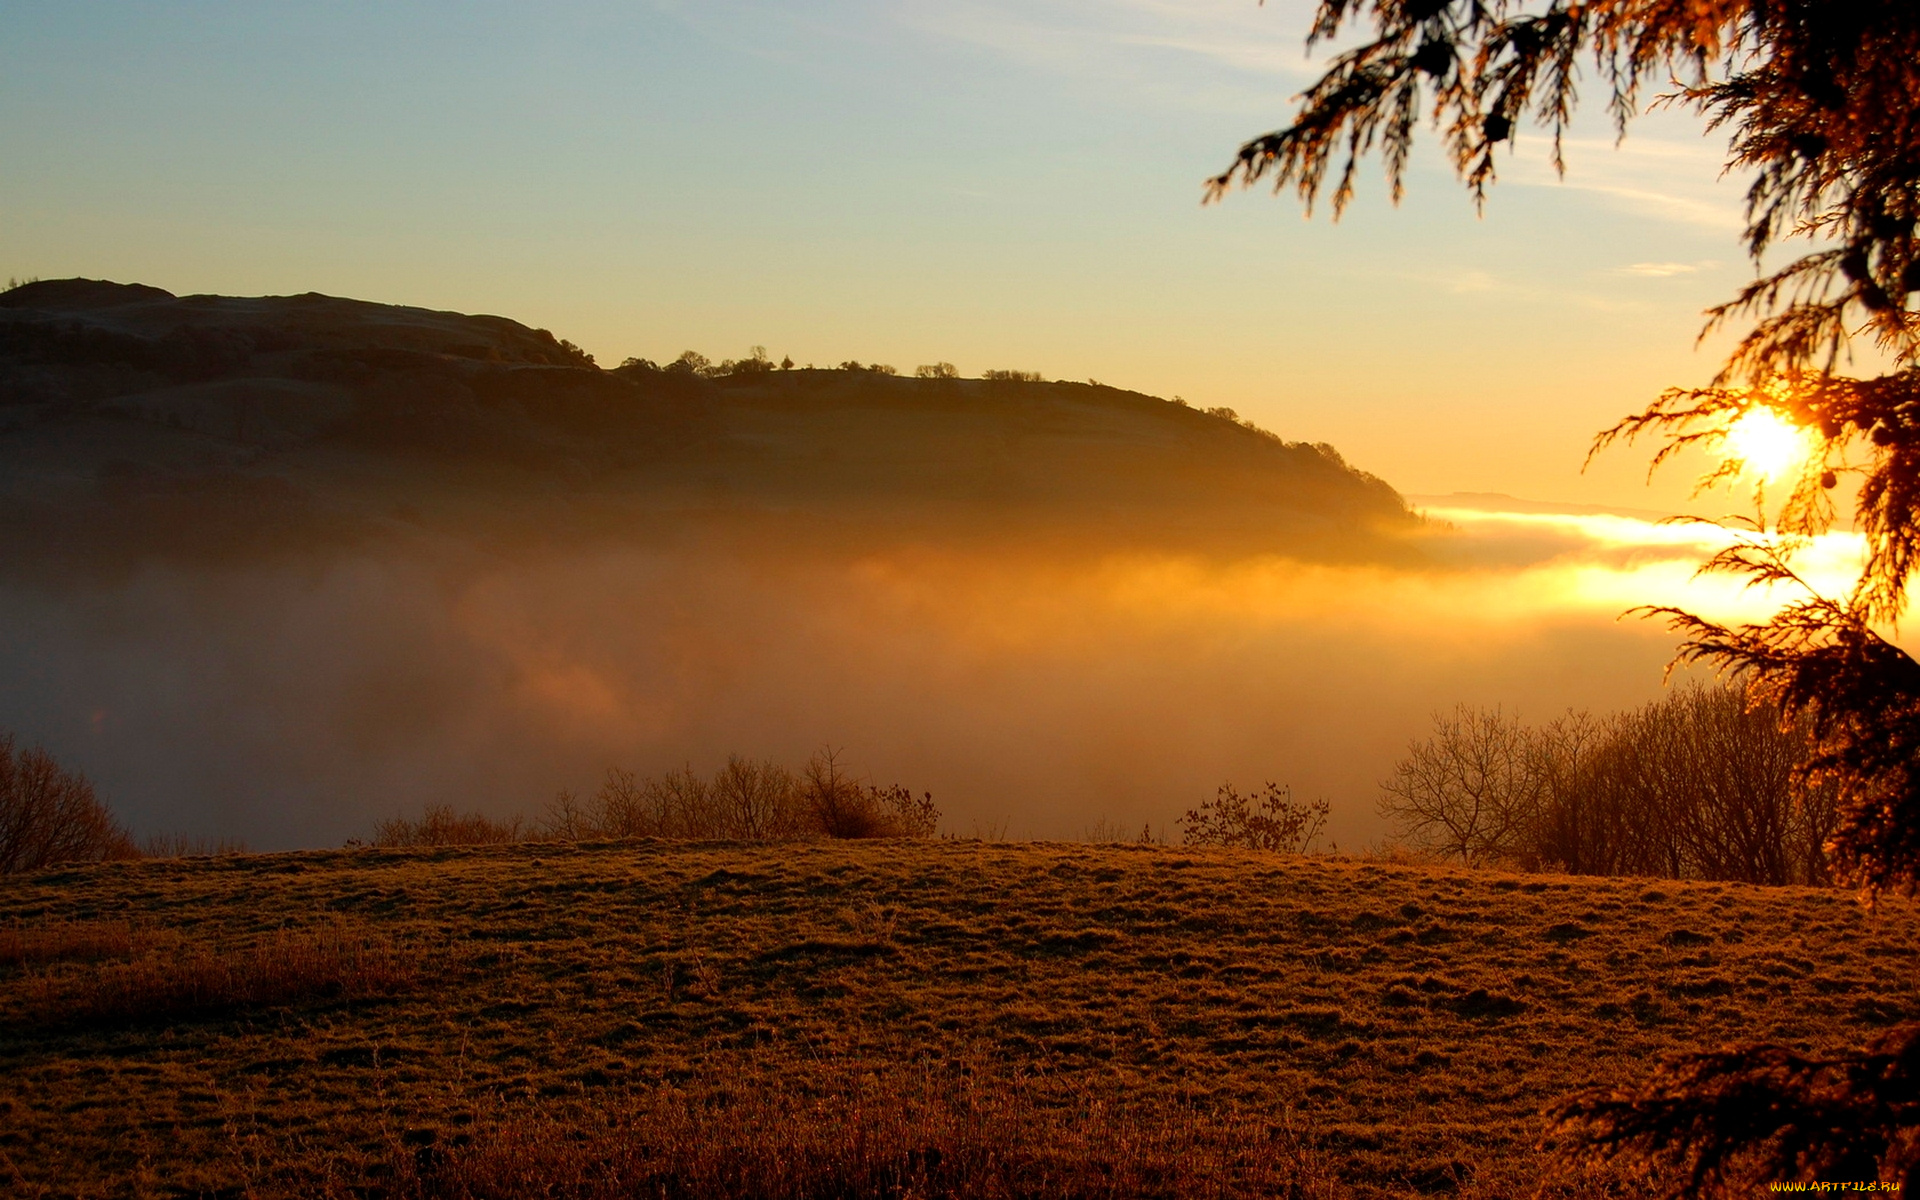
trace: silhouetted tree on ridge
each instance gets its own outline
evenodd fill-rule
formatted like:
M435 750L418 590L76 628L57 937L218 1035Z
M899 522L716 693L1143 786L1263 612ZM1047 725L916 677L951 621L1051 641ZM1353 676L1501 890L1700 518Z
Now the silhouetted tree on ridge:
M1819 246L1761 277L1708 314L1708 331L1751 319L1712 387L1670 391L1598 437L1595 449L1648 432L1666 435L1654 466L1689 444L1723 448L1732 425L1760 412L1791 422L1812 446L1775 516L1761 514L1738 542L1701 568L1799 589L1800 598L1763 623L1725 625L1673 607L1647 608L1684 634L1680 659L1716 664L1811 730L1814 746L1800 778L1837 788L1837 825L1827 847L1836 870L1872 895L1920 890L1920 665L1884 634L1901 613L1920 553L1920 325L1911 300L1920 282L1920 4L1896 0L1321 0L1309 45L1359 26L1364 37L1305 92L1292 124L1247 142L1229 168L1207 183L1209 199L1264 179L1295 188L1310 209L1332 174L1335 215L1351 200L1358 161L1378 150L1397 201L1416 128L1431 123L1478 203L1496 176L1496 152L1530 116L1551 133L1556 168L1586 62L1604 86L1609 111L1623 135L1651 86L1673 80L1678 89L1657 101L1690 109L1732 134L1730 171L1751 172L1744 242L1756 265L1777 242L1801 235ZM1741 1189L1780 1179L1867 1178L1920 1186L1920 1024L1907 1024L1856 1055L1813 1061L1773 1047L1750 1047L1671 1063L1647 1088L1580 1097L1560 1109L1561 1128L1577 1144L1669 1167L1649 1180L1670 1195ZM1845 473L1860 479L1853 513L1869 558L1846 597L1820 595L1793 568L1793 553L1837 518L1831 493ZM1871 345L1892 368L1873 379L1840 375L1840 359L1856 344ZM1737 476L1744 465L1730 457L1704 484Z
M1751 704L1738 687L1691 684L1639 709L1600 717L1575 712L1535 727L1505 714L1464 705L1436 715L1433 736L1413 743L1381 787L1380 812L1416 845L1469 863L1516 863L1524 869L1556 869L1571 873L1736 881L1770 885L1824 885L1831 877L1823 847L1833 822L1831 789L1804 789L1796 797L1792 771L1806 756L1807 731L1783 720L1772 703Z
M16 753L12 735L0 734L0 876L36 871L67 863L136 858L141 857L129 834L96 795L92 784L82 775L63 767L44 750L37 747Z

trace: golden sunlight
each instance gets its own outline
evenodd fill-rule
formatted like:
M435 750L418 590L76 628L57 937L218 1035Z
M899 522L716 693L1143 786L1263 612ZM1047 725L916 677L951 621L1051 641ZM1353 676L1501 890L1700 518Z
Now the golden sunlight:
M1806 455L1807 447L1803 431L1771 408L1761 407L1748 411L1728 428L1722 444L1729 457L1741 463L1742 469L1768 481L1774 480L1794 467Z

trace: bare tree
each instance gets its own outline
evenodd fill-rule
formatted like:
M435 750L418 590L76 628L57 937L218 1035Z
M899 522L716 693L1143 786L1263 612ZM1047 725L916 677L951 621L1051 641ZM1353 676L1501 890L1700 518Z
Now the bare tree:
M1833 788L1803 780L1798 770L1812 751L1804 726L1787 723L1777 705L1752 702L1738 687L1693 687L1607 721L1563 721L1531 733L1537 770L1542 774L1541 804L1520 858L1558 865L1573 873L1720 879L1767 884L1826 883L1829 875L1823 847L1836 822Z
M609 767L604 780L591 799L583 801L569 791L562 791L550 804L540 828L545 835L565 840L618 839L648 837L703 838L729 835L717 829L715 787L685 767L657 777L641 777L632 771Z
M1397 823L1403 836L1467 863L1511 856L1518 851L1539 804L1542 783L1532 761L1528 730L1498 710L1475 709L1462 703L1451 715L1436 713L1434 736L1411 745L1407 756L1381 785L1380 812Z
M66 770L40 747L16 753L12 735L0 735L0 875L21 873L63 863L140 857L131 837L97 797L91 784L80 774Z
M1605 740L1609 725L1586 712L1571 712L1533 733L1528 740L1528 765L1538 781L1541 797L1531 826L1526 832L1523 856L1532 866L1555 865L1575 874L1609 874L1617 872L1599 853L1607 814L1597 806L1589 783L1598 751Z
M648 798L650 780L644 784L632 771L609 767L605 778L593 797L583 821L585 832L593 838L610 839L658 836L661 832L661 819Z
M1683 859L1671 832L1665 782L1661 776L1667 765L1640 736L1630 717L1615 717L1610 723L1570 787L1548 808L1547 825L1577 834L1577 839L1559 844L1552 853L1541 854L1576 874L1681 876Z
M687 766L647 779L640 788L639 809L645 816L640 826L650 822L652 836L680 838L709 838L723 835L717 827L715 802L711 785ZM636 832L622 836L643 836Z
M799 783L788 769L770 761L754 761L731 755L710 784L712 806L727 836L752 840L778 840L802 836L808 831L807 813L799 795Z
M1793 799L1792 772L1806 756L1806 743L1782 730L1778 712L1770 706L1750 709L1743 694L1726 689L1692 688L1671 698L1655 720L1666 732L1664 751L1673 769L1669 776L1683 790L1670 801L1675 830L1692 872L1702 878L1777 884L1788 883Z

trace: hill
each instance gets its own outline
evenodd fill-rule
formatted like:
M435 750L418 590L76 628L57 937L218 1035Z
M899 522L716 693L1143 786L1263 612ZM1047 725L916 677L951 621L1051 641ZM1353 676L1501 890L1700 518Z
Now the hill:
M84 545L111 536L117 549L278 544L319 536L362 537L398 522L442 526L467 520L565 532L746 511L870 528L923 527L986 533L1095 530L1122 541L1232 538L1305 553L1349 557L1385 547L1384 535L1415 524L1399 497L1384 482L1349 468L1331 448L1286 442L1230 419L1132 392L1089 384L1019 380L904 379L868 370L740 370L716 377L638 364L603 371L571 343L500 317L470 316L312 295L259 298L176 296L156 288L85 280L33 282L0 294L0 477L16 554L31 545Z
M1363 861L1168 847L939 843L530 845L441 851L348 851L104 865L0 882L0 1172L20 1195L382 1194L453 1195L471 1169L598 1173L603 1182L672 1137L750 1157L785 1139L854 1139L898 1182L982 1128L981 1095L1019 1095L1025 1126L1091 1157L1154 1152L1114 1130L1185 1130L1175 1152L1223 1127L1243 1154L1277 1152L1304 1196L1523 1195L1536 1183L1540 1107L1573 1089L1639 1080L1659 1054L1760 1037L1818 1051L1853 1044L1920 1008L1920 920L1898 902L1873 914L1836 892L1637 880L1517 876ZM1212 1176L1143 1189L1142 1194L1274 1194ZM947 1115L900 1129L916 1103Z

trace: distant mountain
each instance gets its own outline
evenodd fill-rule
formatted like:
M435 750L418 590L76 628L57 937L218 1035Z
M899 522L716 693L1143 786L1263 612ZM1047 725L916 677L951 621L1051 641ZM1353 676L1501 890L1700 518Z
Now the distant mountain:
M1286 442L1242 423L1137 393L1083 383L897 377L869 370L777 370L755 361L718 375L637 363L606 371L570 343L513 321L326 297L179 297L157 288L77 279L29 283L0 294L0 512L15 531L0 550L265 548L310 536L353 537L393 524L436 527L471 519L538 527L556 536L644 516L653 526L688 514L754 513L798 523L955 531L1094 533L1120 541L1246 542L1291 552L1352 557L1417 521L1388 484L1346 465L1330 447Z

